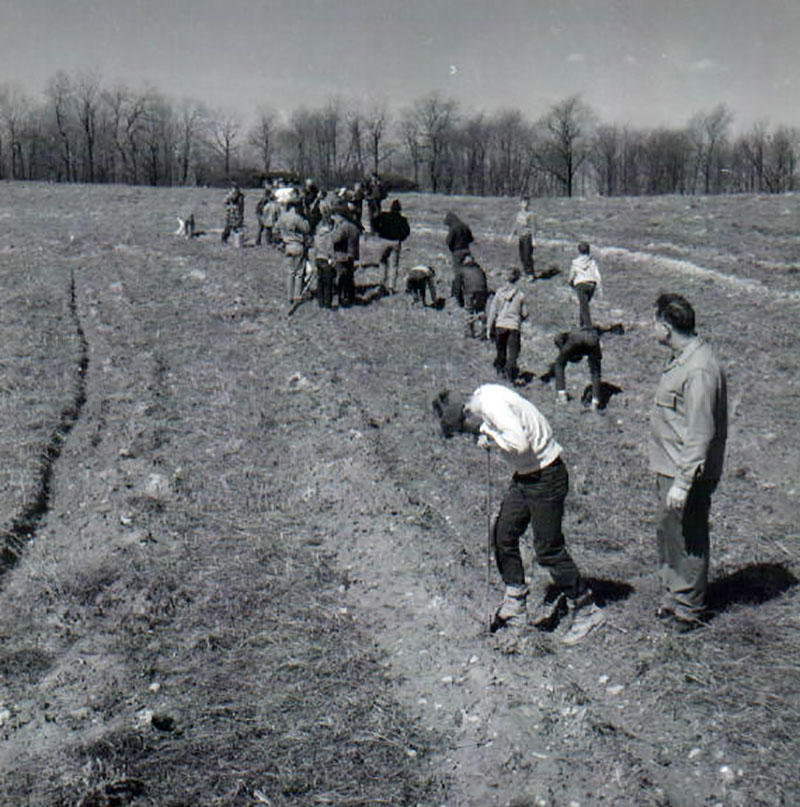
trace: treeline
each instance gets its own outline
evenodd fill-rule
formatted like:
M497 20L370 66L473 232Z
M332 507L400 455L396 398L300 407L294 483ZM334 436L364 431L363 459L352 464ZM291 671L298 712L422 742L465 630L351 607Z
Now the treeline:
M219 185L231 178L250 185L269 175L310 176L327 188L351 183L376 170L396 189L415 188L444 193L547 196L597 193L613 195L724 193L746 192L777 193L794 190L800 134L793 128L757 124L746 133L732 136L733 113L724 105L693 115L684 127L644 129L603 123L579 95L554 104L542 117L532 122L516 109L489 114L464 110L453 100L433 92L403 109L391 110L384 102L366 106L336 98L317 108L299 107L285 120L267 105L257 111L255 123L247 129L239 116L190 100L173 101L151 86L136 90L124 85L105 87L96 73L58 73L50 80L41 97L30 97L17 85L0 85L0 179L11 179L163 185Z

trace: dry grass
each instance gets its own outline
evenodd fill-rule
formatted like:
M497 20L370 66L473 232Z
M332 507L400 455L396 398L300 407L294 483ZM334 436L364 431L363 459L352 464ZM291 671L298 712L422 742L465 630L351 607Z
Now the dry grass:
M202 191L14 186L15 206L0 244L7 271L0 325L3 342L3 522L8 530L43 489L42 458L55 466L43 519L28 524L37 535L3 579L0 653L3 771L0 802L37 805L433 805L448 801L441 760L458 728L419 717L400 695L417 683L398 680L381 640L393 617L361 610L352 593L391 576L371 563L414 563L430 597L459 602L461 635L438 638L443 662L463 654L484 589L485 459L468 441L438 442L430 417L429 398L444 385L465 391L492 378L490 348L462 340L460 311L415 310L400 298L321 319L322 311L303 305L288 326L275 299L279 266L267 253L170 238L174 213L195 205L200 226L214 225L212 200ZM537 707L538 740L555 747L546 782L523 746L505 761L501 798L518 803L581 801L590 786L610 804L790 804L798 796L793 755L798 734L797 505L796 275L793 196L778 199L537 201L540 232L539 265L565 269L576 239L588 236L601 258L606 294L593 306L601 322L624 321L627 335L605 341L604 377L623 388L604 418L553 406L552 390L535 379L525 393L547 413L566 452L572 480L565 527L573 552L606 600L609 627L581 648L564 649L550 636L536 636L505 661L511 708L526 708L541 680L552 687ZM662 285L688 294L728 368L733 402L728 474L714 499L713 620L691 637L676 639L653 624L653 505L643 439L659 354L649 334L650 305ZM516 203L408 195L403 203L417 229L405 258L435 263L445 285L441 219L451 206L477 231L476 253L495 281L515 252L504 239ZM575 303L557 275L530 288L533 320L524 338L523 367L539 376L553 358L552 334L572 321ZM70 276L74 273L87 350L70 314ZM568 383L576 398L588 380L584 366L569 366ZM438 637L436 618L424 610L410 627ZM688 264L652 263L618 248L681 258ZM690 263L760 284L732 284L693 269ZM81 402L77 419L56 456L48 453ZM34 227L27 211L37 211L46 241L25 243ZM109 234L102 223L121 210L122 230ZM88 387L84 403L77 385L85 352ZM506 477L496 468L495 501Z

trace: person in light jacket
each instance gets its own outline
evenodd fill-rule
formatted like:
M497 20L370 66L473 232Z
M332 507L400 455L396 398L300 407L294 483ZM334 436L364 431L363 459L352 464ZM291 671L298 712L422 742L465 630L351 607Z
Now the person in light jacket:
M518 374L517 362L521 348L521 325L528 315L524 294L518 284L521 274L518 267L512 267L507 274L507 283L496 292L489 305L487 316L487 338L495 340L496 352L494 366L498 374L512 382L516 381Z
M579 304L579 324L581 328L592 328L592 321L590 307L590 303L601 282L601 278L597 261L590 255L590 246L588 242L583 241L578 244L578 256L572 261L568 277L568 284L573 287L577 295Z

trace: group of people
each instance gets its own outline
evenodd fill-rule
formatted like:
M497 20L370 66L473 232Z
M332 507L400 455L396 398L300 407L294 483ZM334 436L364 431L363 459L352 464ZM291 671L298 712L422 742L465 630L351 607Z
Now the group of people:
M681 634L701 626L706 616L709 561L709 515L711 498L721 476L727 435L727 394L725 374L709 344L696 332L694 308L686 298L678 294L662 294L655 300L653 325L655 340L670 351L656 390L651 416L649 456L659 498L656 535L663 595L654 615ZM476 434L478 447L496 447L513 468L513 477L491 528L496 564L505 585L504 599L494 615L492 630L526 624L529 591L519 549L520 540L530 523L533 529L533 545L538 564L549 572L553 584L541 599L533 621L536 626L551 628L561 620L566 626L562 639L569 644L579 640L606 619L568 550L562 529L564 503L568 489L568 472L551 426L538 408L515 390L499 384L485 384L466 399L444 390L432 403L446 438L458 432ZM597 350L593 343L579 349ZM588 327L580 330L589 338Z
M492 620L492 631L526 624L529 590L519 549L520 539L531 524L536 562L550 573L552 584L540 601L533 624L546 628L565 623L564 642L577 641L604 621L604 613L568 551L561 524L570 479L560 445L543 413L512 387L518 386L522 324L529 314L521 279L536 280L534 218L527 200L521 200L509 238L517 238L521 267L510 267L497 291L489 290L486 274L473 255L474 234L452 210L445 217L452 272L451 295L465 311L465 336L495 341L494 365L503 383L481 385L467 399L445 390L432 403L446 437L461 432L477 435L478 446L498 449L514 471L491 531L497 567L505 585L504 597ZM709 559L709 514L711 498L721 475L727 430L726 376L710 347L695 331L695 312L689 300L678 294L661 294L655 302L653 326L656 340L671 351L657 387L651 418L650 461L658 493L657 542L663 593L656 615L681 633L700 626L706 614ZM398 199L385 212L381 209L386 192L375 174L366 184L338 190L333 199L308 180L303 188L270 187L258 209L259 227L256 242L279 243L286 257L288 300L293 303L307 295L309 255L317 268L317 299L321 307L331 307L335 290L341 306L353 305L355 295L354 273L360 257L359 240L366 231L387 241L380 258L386 293L397 292L401 246L411 231ZM556 401L568 402L564 368L586 356L591 376L591 409L600 410L604 405L601 377L601 336L625 332L621 325L601 328L592 321L591 302L603 282L589 243L580 241L567 278L578 303L577 327L553 337L558 353L546 377L555 377ZM418 263L407 270L405 290L426 305L439 303L433 266ZM223 240L243 222L243 194L234 188L225 202L229 211ZM364 201L368 211L367 228L361 220Z

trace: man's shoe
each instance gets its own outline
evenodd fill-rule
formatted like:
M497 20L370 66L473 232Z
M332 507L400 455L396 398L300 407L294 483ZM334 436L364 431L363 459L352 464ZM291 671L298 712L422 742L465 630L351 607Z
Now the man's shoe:
M587 606L580 610L570 614L570 623L565 633L561 637L562 644L571 645L576 644L598 627L605 623L606 616L603 610L596 603L592 602Z
M665 625L671 632L679 634L687 634L701 628L704 624L702 620L695 618L683 618L674 613L671 613L663 620Z

